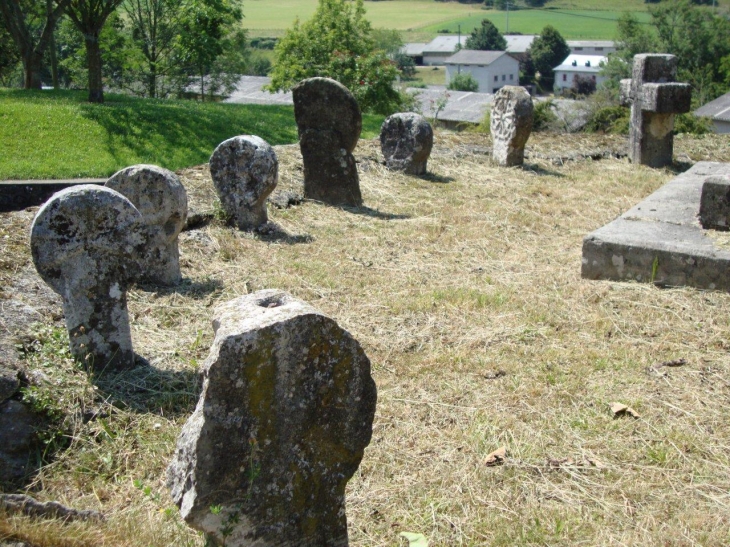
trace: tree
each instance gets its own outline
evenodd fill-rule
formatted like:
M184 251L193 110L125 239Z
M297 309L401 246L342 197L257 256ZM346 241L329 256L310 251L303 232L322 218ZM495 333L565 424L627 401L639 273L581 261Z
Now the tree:
M554 82L553 68L561 63L570 53L570 48L557 30L553 27L549 25L543 28L539 36L534 39L528 51L534 65L535 70L540 73L540 84L543 89L548 90L552 90Z
M41 70L45 51L52 41L53 34L57 21L63 14L71 0L57 0L48 3L29 0L0 0L0 15L4 26L16 45L23 63L24 73L24 89L41 89Z
M102 58L100 42L100 34L108 18L124 0L71 0L67 10L67 15L82 34L84 38L87 58L89 102L98 103L104 103L102 72Z
M618 90L620 80L631 77L633 58L636 54L657 51L657 44L655 36L643 25L638 20L632 12L626 12L619 17L617 25L616 51L608 55L608 61L604 65L600 74L608 78L603 85L614 90Z
M450 90L470 92L474 92L478 91L478 83L471 73L464 72L458 74L452 78L447 87Z
M271 84L266 88L270 91L289 90L303 79L318 76L333 78L350 89L362 109L385 114L392 112L400 103L400 96L393 84L398 73L394 63L381 51L376 49L370 24L365 18L365 11L362 0L351 2L344 0L319 0L317 9L311 19L302 24L297 20L275 47L277 60L271 73Z
M483 19L480 26L473 30L465 43L465 49L475 50L502 51L506 50L507 46L506 41L497 28L489 19Z
M13 74L21 59L20 52L6 28L0 24L0 49L0 86L8 86L7 79Z
M589 76L583 76L576 74L573 79L571 90L572 90L573 94L578 95L586 96L591 94L596 91L596 80Z

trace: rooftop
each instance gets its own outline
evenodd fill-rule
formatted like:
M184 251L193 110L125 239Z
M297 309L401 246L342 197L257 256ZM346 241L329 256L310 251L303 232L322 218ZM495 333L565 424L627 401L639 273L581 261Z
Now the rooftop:
M694 111L694 115L712 118L713 120L730 122L730 92L706 104Z
M458 44L464 45L466 41L467 36L461 35L463 36L446 35L448 36L440 36L435 38L424 46L423 51L424 54L431 53L451 53L455 51Z
M463 49L444 60L444 64L455 65L453 64L464 65L489 65L507 53L503 51L495 51L469 50Z
M580 72L599 72L601 69L601 65L607 63L607 57L596 55L581 55L571 54L558 66L554 68L555 71Z

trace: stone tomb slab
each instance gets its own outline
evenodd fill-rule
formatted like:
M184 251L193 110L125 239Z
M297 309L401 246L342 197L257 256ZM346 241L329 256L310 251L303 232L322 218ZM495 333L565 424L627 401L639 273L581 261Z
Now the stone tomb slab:
M713 232L702 228L698 219L703 183L710 177L730 175L730 163L699 162L686 172L673 179L637 205L612 222L586 236L583 242L581 275L583 279L652 282L660 286L689 286L697 288L730 291L730 248L721 248L713 238Z

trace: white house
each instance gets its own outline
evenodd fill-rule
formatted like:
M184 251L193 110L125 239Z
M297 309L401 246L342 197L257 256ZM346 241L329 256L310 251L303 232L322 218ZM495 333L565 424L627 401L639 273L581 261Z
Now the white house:
M443 65L445 60L456 52L459 44L463 47L468 36L459 36L448 35L444 36L438 36L424 46L422 52L424 65Z
M616 50L615 42L611 41L592 40L580 41L572 41L570 40L566 42L570 49L572 54L583 55L592 55L605 56L609 53L615 52Z
M505 85L519 85L519 61L502 51L461 50L444 61L446 72L446 85L458 74L466 72L470 73L479 84L478 91L482 93L493 93Z
M711 118L716 133L725 134L730 134L730 92L706 104L694 111L694 115Z
M599 75L603 65L607 62L607 57L603 56L589 55L581 55L571 54L558 66L554 68L554 74L555 78L554 89L555 94L560 94L565 89L569 89L573 87L574 79L578 76L591 78L595 81L597 86L607 79L603 76Z

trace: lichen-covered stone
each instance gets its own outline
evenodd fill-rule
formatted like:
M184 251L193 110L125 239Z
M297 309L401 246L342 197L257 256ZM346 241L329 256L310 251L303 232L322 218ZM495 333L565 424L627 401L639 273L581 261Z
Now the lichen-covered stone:
M120 193L129 199L140 212L147 227L148 244L142 263L142 275L151 282L163 285L175 285L181 280L179 260L178 237L184 226L187 215L187 193L175 173L154 165L135 165L116 172L107 182L106 186Z
M677 59L675 55L657 54L641 54L635 56L631 79L621 81L620 94L621 104L631 106L631 112L629 136L629 158L632 162L653 167L661 167L671 163L673 154L673 131L675 114L689 112L691 99L691 88L690 84L675 83L677 68Z
M356 146L362 129L362 121L360 109L353 95L346 87L332 79L319 77L304 80L293 88L293 97L295 114L304 166L304 197L333 205L360 206L362 201L355 159L352 153Z
M433 146L433 131L431 125L421 115L410 113L397 113L388 117L382 124L380 134L381 149L386 161L386 165L389 169L403 171L409 174L419 175L427 173L427 162Z
M251 135L243 135L226 140L217 147L210 158L210 170L213 181L224 211L233 219L237 227L242 230L254 230L267 222L266 199L276 187L278 180L278 160L272 147L265 141L259 137Z
M370 362L357 341L333 321L305 303L279 290L265 290L233 300L216 309L213 324L217 334L204 367L204 388L193 415L183 427L168 474L168 486L187 523L228 546L297 546L301 547L344 546L348 545L345 509L345 487L360 462L371 437L377 390L370 374Z
M702 186L700 201L699 216L700 223L704 229L713 229L725 231L730 230L730 176L725 176L719 175L706 178Z
M525 88L518 86L504 86L496 93L491 110L490 127L493 144L492 156L495 161L502 166L511 166L522 165L524 161L524 147L531 133L533 121L533 103L530 95Z
M42 279L56 292L61 295L72 355L87 367L97 371L134 366L134 360L126 301L126 291L129 284L138 278L140 258L144 255L146 242L144 222L140 213L130 201L119 193L108 188L91 185L83 185L64 190L54 195L36 214L31 230L31 247L33 262Z

